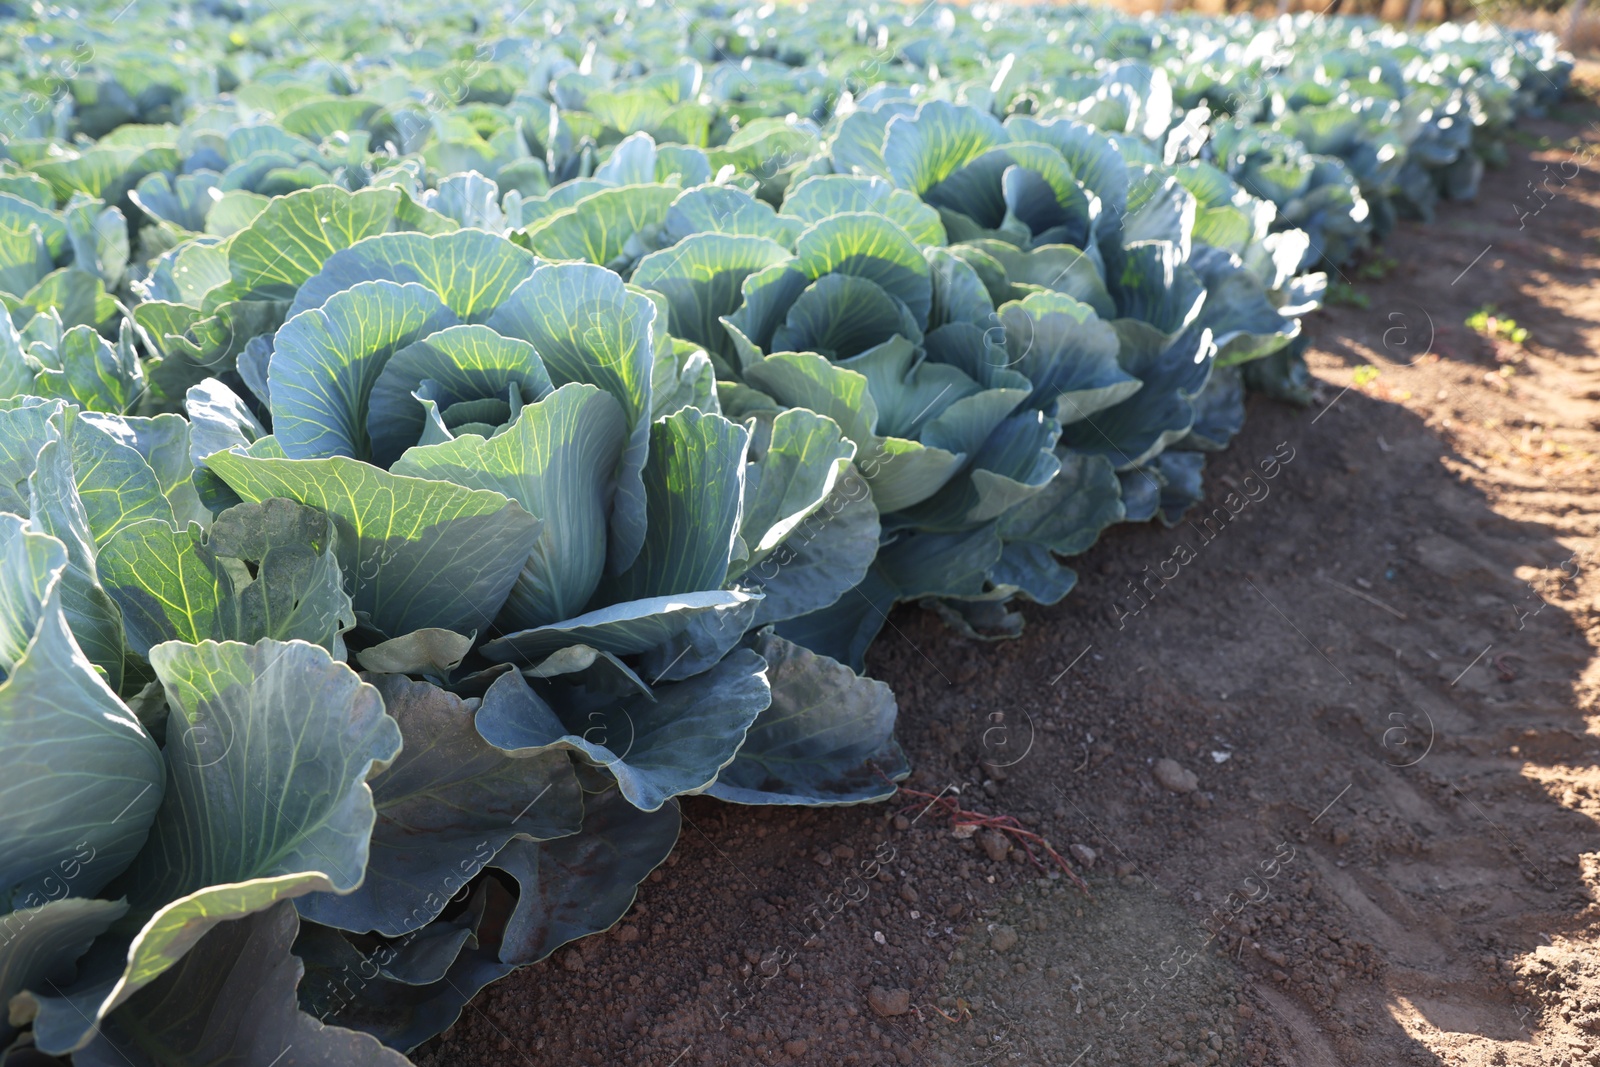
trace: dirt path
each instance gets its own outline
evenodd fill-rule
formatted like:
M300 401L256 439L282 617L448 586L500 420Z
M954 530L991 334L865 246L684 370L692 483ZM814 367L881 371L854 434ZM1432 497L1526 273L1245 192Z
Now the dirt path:
M1056 609L1031 608L1023 640L981 648L959 641L926 612L901 609L868 664L901 695L902 736L918 770L910 785L932 795L956 787L966 808L1007 813L1076 857L1093 896L1035 868L1001 836L956 839L938 810L744 811L692 800L681 845L622 925L482 994L452 1031L417 1057L423 1064L969 1064L1600 1065L1600 726L1595 707L1600 639L1600 183L1594 161L1562 186L1577 144L1600 145L1599 108L1571 104L1553 119L1523 124L1510 167L1487 176L1478 205L1445 205L1434 225L1403 224L1385 249L1397 262L1383 281L1354 281L1368 308L1334 307L1309 321L1321 401L1307 412L1255 399L1243 436L1207 467L1208 511L1234 492L1237 514L1215 528L1117 530L1083 561L1081 586ZM1524 346L1487 340L1462 323L1488 301L1531 331ZM1551 174L1545 207L1529 190Z

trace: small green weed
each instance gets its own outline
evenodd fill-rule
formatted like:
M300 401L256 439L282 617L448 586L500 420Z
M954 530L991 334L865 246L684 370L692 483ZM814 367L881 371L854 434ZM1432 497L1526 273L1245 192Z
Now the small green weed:
M1518 325L1514 319L1500 316L1493 305L1485 305L1465 320L1465 325L1475 332L1487 337L1504 340L1516 345L1523 345L1530 336L1527 329Z
M1330 305L1367 309L1370 305L1370 298L1346 282L1334 281L1328 288L1325 300Z
M1356 271L1356 277L1361 280L1370 281L1378 281L1387 278L1398 265L1397 261L1394 257L1381 254L1377 254L1363 263Z

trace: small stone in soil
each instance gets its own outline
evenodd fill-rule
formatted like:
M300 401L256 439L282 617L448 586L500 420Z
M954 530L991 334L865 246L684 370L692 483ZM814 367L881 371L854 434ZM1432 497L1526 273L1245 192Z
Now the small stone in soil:
M977 839L983 850L991 861L998 862L1004 861L1011 849L1011 844L1004 834L993 830L984 830L977 835Z
M1153 776L1160 785L1174 793L1192 793L1199 787L1197 775L1168 757L1156 761L1153 768Z
M910 992L904 989L886 989L880 986L874 986L868 992L867 999L870 1008L879 1015L887 1017L902 1015L910 1010Z
M1008 925L997 925L991 933L991 945L997 951L1003 953L1007 952L1016 946L1019 940L1018 934L1014 928Z
M1074 858L1086 868L1092 867L1097 858L1097 852L1089 846L1079 843L1074 843L1068 848Z

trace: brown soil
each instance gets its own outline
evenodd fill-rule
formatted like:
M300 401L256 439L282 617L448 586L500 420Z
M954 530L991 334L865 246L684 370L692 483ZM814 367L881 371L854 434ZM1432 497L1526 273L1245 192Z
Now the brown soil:
M901 735L917 770L910 787L1016 818L1066 852L1075 844L1092 896L1035 866L1004 835L957 838L943 809L747 810L691 799L679 849L645 886L624 923L480 994L454 1029L417 1056L426 1065L971 1064L1600 1065L1600 716L1600 538L1595 492L1600 480L1600 181L1591 162L1534 216L1530 188L1572 158L1574 138L1600 145L1594 106L1569 104L1553 119L1522 123L1512 165L1487 177L1477 205L1445 205L1433 225L1403 224L1386 245L1397 264L1383 281L1355 281L1369 308L1335 307L1310 319L1320 400L1308 411L1254 398L1244 434L1207 468L1207 513L1232 492L1256 496L1206 544L1191 527L1118 529L1083 560L1081 586L1056 608L1031 608L1024 638L992 646L963 642L925 611L899 609L868 666L901 694ZM1462 322L1489 301L1532 332L1524 346L1486 340ZM1198 777L1194 792L1171 792L1152 773L1167 758ZM1164 586L1153 577L1185 542L1195 554ZM1276 455L1276 477L1246 480ZM814 936L805 915L834 916Z

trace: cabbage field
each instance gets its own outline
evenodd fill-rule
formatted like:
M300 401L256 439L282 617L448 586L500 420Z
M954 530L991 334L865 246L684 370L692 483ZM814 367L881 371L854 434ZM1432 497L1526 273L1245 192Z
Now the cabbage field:
M1247 391L1305 402L1302 321L1339 267L1442 198L1470 199L1513 122L1560 99L1571 65L1549 37L1454 24L1411 36L1369 20L1124 17L1102 9L811 4L416 3L334 6L222 0L56 6L11 0L0 17L0 659L0 1063L92 1063L390 1063L450 1025L479 988L617 921L677 839L681 795L748 805L843 805L887 799L910 769L895 739L896 696L861 670L893 604L919 601L974 639L1014 636L1027 609L1071 594L1077 557L1119 523L1176 522L1201 496L1205 462L1241 429Z

